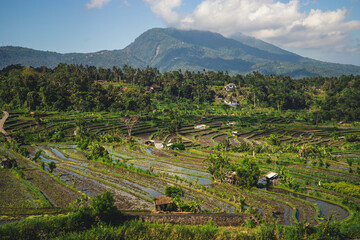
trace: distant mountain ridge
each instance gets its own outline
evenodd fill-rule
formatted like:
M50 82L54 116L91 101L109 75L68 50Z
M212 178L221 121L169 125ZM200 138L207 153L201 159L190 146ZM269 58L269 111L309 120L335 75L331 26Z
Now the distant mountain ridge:
M258 71L264 74L288 75L296 78L318 76L339 76L344 74L360 75L360 67L358 66L323 62L303 57L257 39L240 34L233 35L229 38L225 38L220 34L206 31L186 30L179 30L171 28L155 28L147 31L142 34L132 43L122 50L102 51L91 53L72 53L62 54L54 52L42 51L19 47L0 47L0 69L12 64L29 65L35 67L43 66L54 67L61 62L108 68L115 66L120 67L126 64L133 67L144 68L148 66L158 68L161 72L176 70L202 71L203 69L217 71L227 71L231 74L244 74L254 71Z

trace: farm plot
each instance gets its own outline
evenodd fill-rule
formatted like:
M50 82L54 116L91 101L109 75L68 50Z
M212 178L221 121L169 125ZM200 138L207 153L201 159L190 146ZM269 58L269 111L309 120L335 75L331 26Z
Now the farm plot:
M324 217L324 218L328 218L333 215L333 220L338 221L344 220L345 219L349 216L349 212L344 208L335 204L316 198L291 192L283 189L276 188L272 188L270 191L278 193L282 193L291 196L311 202L319 207L320 211L320 215Z
M34 164L23 163L25 162L29 162L28 160L18 159L19 166L29 166L33 167L25 169L24 173L25 179L29 181L33 185L41 191L41 192L46 198L53 206L62 207L67 207L68 204L81 197L80 193L77 192L67 187L56 180L47 173L39 169L39 167Z
M341 180L349 179L358 182L360 182L360 176L353 174L351 174L347 172L329 169L319 168L321 167L315 167L307 165L306 166L299 164L298 163L297 168L300 170L306 170L310 173L308 174L313 174L325 177L328 179L337 179ZM312 169L311 170L311 171L308 170Z
M152 203L122 189L113 185L108 184L101 179L97 179L85 173L84 169L79 170L72 166L67 166L66 168L62 166L57 169L66 176L62 178L64 181L71 182L74 187L89 196L94 197L105 192L105 191L110 190L114 194L115 202L116 206L120 209L131 209L144 210L152 208Z
M235 137L229 137L229 140L230 144L237 147L238 145L239 147L241 143L237 141L237 138Z
M0 213L2 208L36 208L44 206L41 201L34 191L24 184L24 182L19 179L9 170L1 169L0 172Z
M137 199L138 197L125 190L131 187L125 188L119 184L122 182L118 179L109 182L109 175L99 173L95 171L91 170L87 168L89 161L82 161L75 159L70 158L66 158L59 150L53 148L52 150L58 150L58 156L59 161L57 165L57 168L54 172L54 174L58 175L60 179L76 188L82 192L92 197L96 196L102 193L107 190L110 190L116 194L117 205L123 209L131 209L131 202L137 203L134 205L141 209L148 209L149 205L147 202L142 199ZM60 155L63 158L59 158ZM111 184L106 184L108 182Z
M187 161L191 161L198 162L203 160L204 158L205 157L201 156L189 153L190 152L178 151L174 151L170 150L166 152L170 154L171 154L176 157L181 159L182 160Z
M67 169L71 169L76 171L80 171L83 176L87 176L94 179L99 179L112 185L128 191L131 193L135 193L138 195L148 199L152 199L153 197L163 195L154 189L150 188L150 186L142 183L134 179L129 178L129 177L125 179L125 177L121 175L112 173L112 172L98 170L94 168L89 168L81 167L74 165L64 164Z
M175 184L173 180L164 180L141 174L125 169L91 161L85 166L77 162L64 161L59 163L57 170L62 172L62 176L61 179L71 184L75 183L76 188L91 196L99 194L99 188L96 188L97 184L100 184L108 189L117 189L115 198L121 198L117 204L119 207L127 209L152 209L152 203L147 207L142 203L134 204L136 207L131 208L130 203L134 203L134 199L125 199L126 194L117 196L117 194L121 194L120 190L124 190L128 194L135 194L138 199L137 201L144 201L143 199L149 199L162 193L166 185L171 184ZM154 172L161 172L171 175L170 169L176 170L173 176L177 175L201 184L209 184L211 183L210 179L206 178L208 174L197 170L187 169L172 165L168 163L156 162L153 163L159 164L163 170L154 170ZM214 201L210 200L207 196L198 197L199 193L194 193L194 190L188 189L187 192L187 199L191 200L202 199L204 202L204 207L212 212L229 204L220 200ZM136 161L150 161L145 159L129 160L130 164ZM229 205L227 210L231 211L234 207ZM184 171L188 174L182 174L181 171ZM120 205L121 201L125 204Z
M296 215L297 221L306 221L312 224L312 225L316 225L317 223L316 218L315 220L316 214L316 210L313 205L304 201L300 198L294 195L290 195L288 196L284 194L277 194L276 195L277 191L272 189L266 189L271 192L271 196L272 196L281 200L287 202L291 203L295 208L296 206ZM268 194L268 192L265 193Z
M229 200L234 199L237 203L243 198L248 207L250 206L256 209L260 212L262 216L272 216L276 217L278 222L282 224L290 225L293 221L292 216L292 211L293 211L292 207L287 204L283 202L278 201L275 199L263 194L252 191L242 191L232 186L226 185L218 185L214 188L224 197L228 197Z
M224 142L229 135L225 133L221 134L217 136L213 137L213 141L216 143L219 143Z
M212 141L212 137L216 134L218 134L218 131L213 131L200 135L197 136L196 139L201 145L213 146L216 144Z
M208 173L200 171L182 167L166 163L156 161L148 160L131 160L133 161L128 161L145 168L148 169L153 168L155 173L166 173L172 176L179 176L179 177L187 179L193 182L195 181L199 183L200 184L206 185L211 184L210 176Z
M188 155L180 154L179 156L177 152L164 150L161 151L153 148L143 148L147 155L153 156L156 161L159 161L169 163L176 165L186 167L188 168L203 169L203 164L198 157L195 161L195 159L185 158L182 156L190 156Z

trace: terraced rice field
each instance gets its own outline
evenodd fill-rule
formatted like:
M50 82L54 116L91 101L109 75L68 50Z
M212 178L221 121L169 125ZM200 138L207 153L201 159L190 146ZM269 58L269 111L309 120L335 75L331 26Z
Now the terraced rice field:
M343 221L351 216L349 210L341 204L340 200L349 196L326 190L318 186L318 182L350 181L360 183L360 174L350 173L346 159L350 158L354 159L354 169L358 166L360 155L357 151L351 153L337 149L326 159L328 167L318 165L319 157L310 157L305 161L299 159L298 152L284 149L281 153L272 151L277 147L269 143L270 136L275 135L282 146L337 146L344 143L342 135L360 132L357 128L336 130L337 137L331 136L332 130L327 127L316 127L305 125L289 125L280 118L270 118L272 126L262 129L258 126L228 127L221 117L203 121L208 125L206 129L196 129L192 126L186 126L176 134L168 135L161 139L157 138L156 142L167 142L179 139L186 143L186 150L157 149L152 146L144 146L143 142L150 139L154 133L165 126L154 122L142 122L132 130L136 141L132 146L122 143L100 143L108 152L112 163L95 162L87 159L88 152L81 150L72 140L64 143L37 143L27 146L31 158L39 149L43 152L40 158L45 164L46 171L50 162L56 162L56 168L52 174L40 169L40 164L8 150L2 144L0 154L16 158L20 168L24 169L24 179L40 192L35 192L8 170L1 171L0 186L7 185L0 194L0 210L6 208L43 208L46 201L53 207L65 208L76 199L84 196L93 197L108 190L114 193L117 207L124 210L150 210L154 208L153 198L164 194L165 187L169 185L182 187L185 191L185 200L190 201L196 200L203 201L201 209L210 212L235 212L240 209L240 199L245 199L246 208L255 208L262 217L275 217L279 223L290 224L300 221L307 221L314 226L332 215L334 220ZM204 161L210 154L214 154L216 145L228 139L232 150L226 153L232 162L238 162L245 158L249 158L258 164L262 174L272 171L279 172L282 166L302 188L306 188L305 192L295 192L279 187L254 188L249 190L242 189L226 184L213 183ZM49 123L37 126L33 118L25 118L17 114L11 114L5 129L11 133L18 131L32 131L42 133L58 127L56 120L50 121L53 116L48 116ZM125 126L113 116L105 115L102 120L96 115L88 115L88 127L92 134L99 135L117 132L123 134L127 132ZM76 119L65 115L66 120L60 123L71 123L65 129L65 136L74 137ZM239 151L244 145L261 149ZM234 131L238 131L237 137L229 134ZM360 205L360 200L354 197L353 201ZM11 189L16 189L16 195L11 195ZM321 196L315 195L319 191Z

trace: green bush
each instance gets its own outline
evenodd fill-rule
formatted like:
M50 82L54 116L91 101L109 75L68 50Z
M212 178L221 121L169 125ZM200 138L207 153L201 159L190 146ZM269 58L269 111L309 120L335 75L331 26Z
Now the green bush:
M184 197L184 190L182 188L178 187L176 187L166 186L165 189L165 195L174 199L179 199L183 197Z
M175 143L170 146L170 148L174 150L185 150L185 146L184 143Z
M350 142L355 142L359 140L359 137L355 134L349 134L351 135L346 135L345 137L345 141Z
M51 174L56 167L56 163L52 161L49 163L48 164L49 171Z
M113 196L113 195L110 191L106 191L106 192L92 199L91 200L91 201L90 207L92 215L98 220L103 221L110 221L115 219L111 219L119 213L115 205L114 206L115 200Z

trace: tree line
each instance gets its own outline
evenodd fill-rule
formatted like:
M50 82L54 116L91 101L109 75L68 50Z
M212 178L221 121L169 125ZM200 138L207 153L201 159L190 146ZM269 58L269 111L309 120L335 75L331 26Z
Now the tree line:
M334 119L338 121L342 120L351 121L360 118L360 76L322 77L316 77L294 80L287 76L265 75L255 72L244 75L238 75L230 76L227 72L201 71L203 72L176 71L161 73L155 68L138 69L125 65L121 68L115 67L108 69L62 63L52 69L45 67L34 68L17 65L8 66L0 71L0 107L8 109L26 108L30 110L73 111L85 112L94 111L152 111L154 101L201 106L201 104L214 102L218 98L224 98L224 86L232 82L237 85L236 91L232 92L230 98L241 100L240 107L269 107L279 110L309 110L310 117L317 122ZM156 86L157 90L152 90L151 86Z

